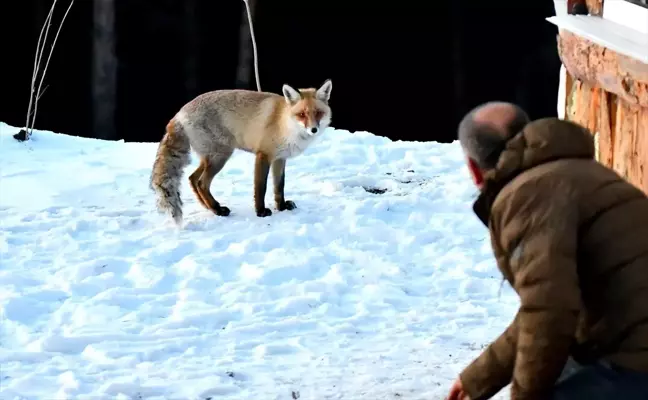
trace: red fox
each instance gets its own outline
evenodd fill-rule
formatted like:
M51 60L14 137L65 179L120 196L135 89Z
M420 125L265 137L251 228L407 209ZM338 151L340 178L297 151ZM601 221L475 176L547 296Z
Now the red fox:
M200 165L189 177L190 186L199 202L218 216L228 216L231 210L217 201L210 192L211 181L220 172L236 149L255 154L254 177L254 204L257 216L264 218L273 214L264 204L268 175L272 169L275 206L279 211L296 209L295 203L284 198L285 170L286 160L301 154L331 123L332 113L329 102L333 82L329 78L318 89L312 88L295 90L287 84L282 87L283 96L274 93L245 90L218 90L201 94L183 106L166 126L166 132L158 147L150 179L150 186L157 194L157 207L160 212L170 214L177 225L182 222L182 201L180 195L180 181L185 167L189 165L191 147L200 156Z

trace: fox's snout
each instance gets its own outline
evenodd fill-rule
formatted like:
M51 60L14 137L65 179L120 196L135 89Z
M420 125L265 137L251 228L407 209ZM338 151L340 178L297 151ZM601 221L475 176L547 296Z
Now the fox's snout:
M306 126L304 127L307 133L311 135L316 135L320 130L319 126L314 126L310 127Z

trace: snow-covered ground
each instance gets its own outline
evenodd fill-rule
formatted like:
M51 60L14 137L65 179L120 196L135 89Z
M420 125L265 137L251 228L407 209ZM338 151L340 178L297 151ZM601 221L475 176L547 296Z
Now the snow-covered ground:
M320 141L287 166L286 194L299 208L259 219L252 208L253 155L237 152L211 186L215 197L233 211L228 218L217 217L199 206L187 184L188 168L182 182L186 225L180 231L156 211L148 180L157 144L106 142L38 131L28 143L18 143L10 137L17 129L0 123L0 399L258 399L441 400L459 371L508 325L519 302L502 278L493 259L487 231L472 213L471 204L476 192L469 179L458 144L394 142L368 133L329 129ZM267 199L272 208L271 184Z

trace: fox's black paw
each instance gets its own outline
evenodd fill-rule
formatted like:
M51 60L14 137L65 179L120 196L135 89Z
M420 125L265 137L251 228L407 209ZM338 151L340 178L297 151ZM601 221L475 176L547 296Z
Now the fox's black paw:
M276 204L278 210L280 211L289 210L293 210L296 208L296 204L292 201L288 200L286 201L280 202Z
M260 217L267 217L272 215L272 211L270 209L266 208L259 210L256 211L257 216Z
M229 208L224 206L221 206L217 208L216 213L218 216L222 216L225 217L230 215L230 210Z

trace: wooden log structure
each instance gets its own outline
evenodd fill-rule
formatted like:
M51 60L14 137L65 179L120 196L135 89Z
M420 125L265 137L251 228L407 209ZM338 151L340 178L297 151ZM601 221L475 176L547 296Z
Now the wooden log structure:
M618 53L564 29L560 29L558 40L558 53L567 72L566 87L565 118L585 126L594 133L597 146L597 160L603 164L614 169L629 181L648 193L648 65L636 59ZM602 11L602 0L587 0L591 18L598 18Z

